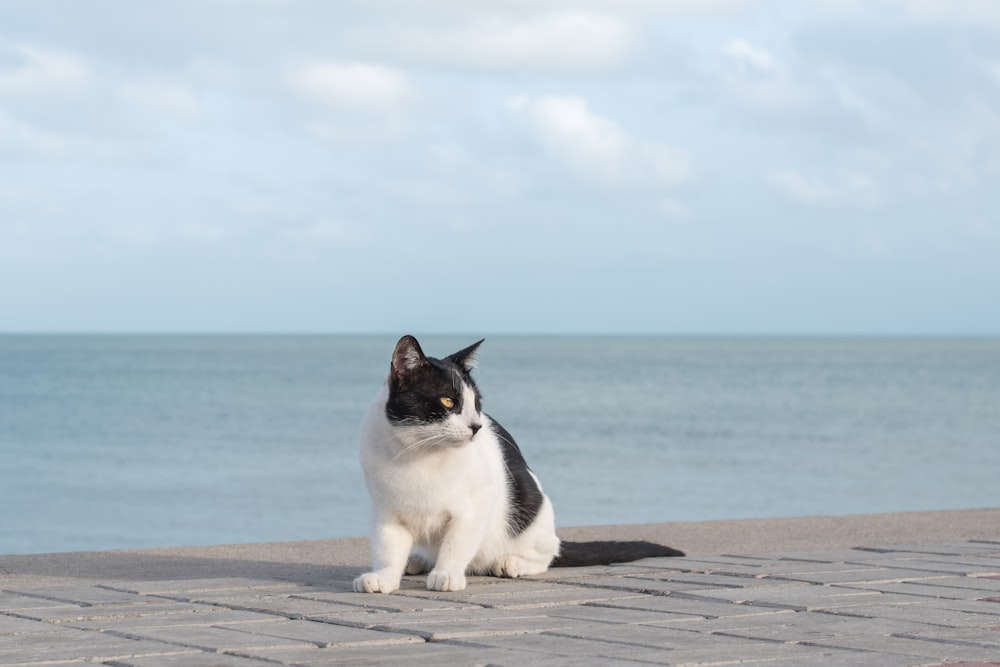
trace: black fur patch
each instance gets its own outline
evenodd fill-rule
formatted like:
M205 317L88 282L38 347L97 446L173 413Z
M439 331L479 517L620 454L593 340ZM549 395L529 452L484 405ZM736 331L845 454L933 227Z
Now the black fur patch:
M480 394L468 370L463 364L466 357L474 354L477 344L443 360L425 356L416 340L410 336L404 336L397 345L393 358L389 380L389 395L384 413L391 424L426 424L444 420L449 414L462 412L464 398L463 385L468 384L476 394L476 411L480 410ZM455 403L448 409L439 401L443 397L451 398Z
M550 567L580 567L629 562L650 557L683 557L684 553L670 547L646 541L593 541L589 542L561 542L560 554L551 562Z
M498 422L492 421L492 428L500 444L504 459L507 476L511 491L512 506L509 527L511 537L519 535L533 522L539 511L544 499L544 495L533 477L525 460L512 436Z

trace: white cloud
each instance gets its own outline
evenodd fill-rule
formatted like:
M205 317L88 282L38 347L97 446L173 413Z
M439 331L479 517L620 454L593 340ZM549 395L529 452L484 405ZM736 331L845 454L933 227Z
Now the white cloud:
M649 145L637 141L612 120L591 111L583 98L570 96L538 96L516 95L505 100L508 110L524 124L546 152L564 162L569 168L590 181L606 186L652 188L677 186L692 178L692 169L689 158L680 153L663 145Z
M7 153L30 158L53 159L76 157L82 157L100 160L111 159L121 154L123 148L109 143L100 143L84 138L42 130L22 122L0 110L0 154Z
M664 197L655 202L654 209L657 213L665 219L674 222L689 222L695 219L695 214L690 207L681 202L671 198Z
M90 83L93 78L93 74L87 62L80 56L70 53L21 44L6 47L0 42L0 56L5 50L10 58L20 62L11 67L0 67L0 94L33 94L76 90Z
M827 186L809 179L797 172L789 170L775 170L766 174L764 180L767 185L786 198L801 204L813 205L831 203L834 199L834 192Z
M177 231L181 237L195 242L207 244L222 240L227 236L227 232L222 226L218 225L195 223L190 223L181 226Z
M120 86L118 90L119 98L127 105L143 113L168 116L177 120L191 121L199 119L203 112L202 106L196 94L188 87L172 83L150 82L130 82Z
M815 99L816 93L808 86L794 80L784 65L771 52L758 47L743 39L734 39L729 42L723 50L726 66L721 78L727 94L735 97L738 102L756 112L768 115L807 111L816 104Z
M587 70L611 68L623 64L632 53L638 37L626 22L617 17L590 13L568 12L518 18L495 16L478 18L459 27L402 32L399 39L401 48L409 54L445 63L450 66L497 69L520 68L548 70Z
M308 245L356 245L365 243L369 236L360 226L339 221L327 220L320 220L315 222L290 228L283 236L293 242Z
M1000 85L1000 62L988 62L983 65L984 70L989 77L998 85Z
M391 112L408 105L414 99L414 91L405 74L398 69L376 64L357 62L320 62L301 67L291 75L290 81L299 91L334 109L361 111Z
M768 171L764 176L764 184L785 198L796 203L811 206L846 205L870 205L878 203L880 198L876 182L866 174L855 171L850 171L823 181L808 177L797 171L789 169Z
M1000 26L1000 4L993 0L890 0L890 3L903 10L906 14L915 19L933 23L949 23L979 26L987 25L995 27Z
M745 40L741 39L735 39L730 41L725 50L726 55L746 74L770 76L784 76L784 69L770 53L754 46Z
M67 141L58 135L37 130L12 118L0 110L0 149L37 156L49 157L56 156L66 153L69 148Z

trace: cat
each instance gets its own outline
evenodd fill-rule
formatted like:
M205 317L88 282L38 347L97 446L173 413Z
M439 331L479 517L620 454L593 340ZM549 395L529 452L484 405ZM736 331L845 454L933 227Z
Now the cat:
M550 566L576 566L625 562L645 557L684 555L675 549L647 542L563 542L556 536L553 506L511 435L481 409L481 394L471 375L482 340L442 359L426 356L414 336L402 336L394 350L386 383L364 416L361 433L361 460L367 487L373 501L372 570L354 579L355 591L390 593L399 588L403 574L427 574L427 589L437 591L458 591L466 588L468 574L514 577L544 573Z

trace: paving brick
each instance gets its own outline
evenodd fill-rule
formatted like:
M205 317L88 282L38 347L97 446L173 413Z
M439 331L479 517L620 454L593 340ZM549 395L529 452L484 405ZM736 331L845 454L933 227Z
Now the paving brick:
M135 603L141 603L149 601L133 593L116 590L101 586L62 586L58 587L51 587L33 588L29 594L55 601L83 606L94 606L106 604Z
M439 609L466 609L478 607L475 599L468 595L463 598L449 599L442 598L440 593L429 595L419 595L396 593L387 595L377 594L317 592L296 594L297 598L342 605L348 610L370 610L376 612L410 612Z
M189 595L208 592L223 591L233 592L238 591L253 593L262 591L292 593L310 590L310 587L286 582L233 577L235 578L210 578L144 581L115 583L110 589L144 595Z
M541 581L554 580L565 581L569 579L609 576L618 576L647 571L651 569L661 570L665 571L674 569L649 564L650 559L629 563L587 567L571 568L552 568L543 573L523 578L522 581Z
M44 598L38 595L20 593L16 591L0 591L0 612L8 611L17 612L17 611L43 609L58 607L80 607L80 605L63 601L58 601Z
M956 577L941 577L916 581L910 580L911 582L932 587L944 587L952 590L959 589L965 589L986 594L996 594L1000 595L1000 579L996 579L988 577L980 577L958 576Z
M822 643L829 639L844 636L887 636L895 634L923 633L934 628L923 623L909 620L878 618L857 618L805 611L781 618L775 622L764 625L758 624L749 627L714 630L716 633L747 638L784 642L788 643L815 642Z
M129 629L103 631L100 636L112 636L135 640L153 640L174 647L180 647L205 651L233 651L257 648L291 648L308 645L306 641L254 634L231 627L197 626L158 626Z
M602 622L616 624L628 623L643 624L650 624L674 622L680 623L706 620L703 616L679 613L674 613L644 609L614 608L586 604L562 607L546 610L547 615L558 618L568 618L592 622Z
M805 613L784 609L767 609L753 615L720 617L711 619L698 618L693 620L681 617L672 618L663 617L649 621L643 624L679 630L698 632L707 634L738 629L779 626L787 625L795 622L798 614Z
M727 600L702 598L695 599L672 596L655 596L651 595L590 603L593 605L613 609L621 608L653 611L688 616L700 616L706 618L712 618L732 616L744 616L770 612L774 610L769 608L735 604Z
M539 664L539 653L517 647L491 647L463 642L420 642L403 645L382 645L375 647L338 647L323 649L298 649L282 652L273 656L286 664L319 667L326 665L405 665L409 667L440 667L444 665L530 665ZM543 664L547 667L579 667L581 658L574 656L546 655ZM602 660L601 665L636 667L636 663L612 658ZM261 652L264 657L268 657L268 652Z
M795 665L794 659L809 653L809 649L735 638L704 635L695 632L673 633L662 629L639 626L622 626L626 634L613 633L607 635L601 632L605 624L597 624L591 633L544 633L535 635L487 637L477 638L475 642L484 646L503 647L534 651L544 655L535 662L545 664L549 655L574 656L584 664L603 664L606 659L629 660L662 664L722 664L739 662L747 664L785 659Z
M890 567L943 574L964 574L970 576L995 574L1000 575L1000 561L990 565L975 565L941 559L937 560L929 560L922 558L906 558L880 561L879 566Z
M940 642L959 645L969 645L994 649L1000 657L1000 631L980 628L931 628L917 633L897 633L898 636L932 642Z
M676 573L680 580L656 578L652 574L648 576L636 575L609 576L578 578L566 578L562 583L578 586L636 593L666 594L671 592L703 589L707 587L740 587L728 580L737 578L724 576ZM745 578L746 583L752 583L760 580Z
M33 618L51 623L59 623L91 620L96 621L106 621L121 618L144 616L157 616L173 614L190 614L198 610L199 606L186 603L163 600L156 600L151 603L140 603L124 602L84 607L55 607L43 609L25 610L17 613L22 616Z
M110 663L111 667L275 667L274 661L266 658L258 658L213 652L194 651L167 655L141 656L132 657Z
M972 589L952 588L941 586L931 586L917 582L908 582L856 583L835 585L829 588L848 590L877 592L927 599L954 600L977 600L983 596L983 592Z
M213 607L262 613L289 618L303 618L311 615L364 613L364 610L355 605L346 605L327 600L319 600L298 595L285 595L256 594L233 596L223 595L191 596L190 601L205 607Z
M539 664L547 665L555 661L570 660L570 664L630 664L635 665L636 661L657 664L667 664L665 656L668 651L664 649L605 642L581 640L575 638L543 633L538 634L485 636L461 641L462 645L484 649L504 649L518 652L521 657L520 664L531 665Z
M980 600L944 600L933 603L937 606L947 609L966 612L979 615L991 615L995 617L1000 615L1000 605L995 602L988 602Z
M70 660L98 662L140 655L157 655L184 652L183 649L158 642L110 635L102 633L65 629L50 633L37 633L15 636L0 644L0 664L7 666L25 664L40 664L50 661Z
M890 656L906 656L912 665L925 665L933 661L941 663L963 660L994 660L998 657L997 649L968 645L949 644L941 642L926 641L915 638L892 636L846 636L823 640L822 646L866 651L871 655L871 659L859 664L881 665Z
M566 616L555 616L516 611L504 611L487 609L475 614L451 615L436 615L429 619L427 614L415 615L397 615L401 618L392 619L377 628L397 632L411 633L433 642L483 636L539 633L557 630L565 630L587 624L591 622Z
M825 585L862 583L871 584L888 583L910 581L930 582L936 579L942 579L949 578L950 574L897 568L879 568L862 569L820 572L806 572L769 575L767 579L802 582Z
M710 557L691 558L689 557L669 559L670 566L665 567L658 562L666 559L648 559L629 564L632 568L661 571L694 572L727 571L725 572L754 573L762 572L765 565L770 560L733 556L714 556ZM625 566L610 566L614 569Z
M544 588L516 593L476 593L474 599L476 604L486 607L501 609L532 609L581 604L589 602L640 597L637 593L626 591L617 591L587 587L563 585L555 587ZM443 594L441 599L472 600L467 596L451 598L451 594Z
M676 590L681 591L708 588L755 588L779 585L781 583L763 576L746 576L724 572L692 572L690 573L651 573L647 575L627 575L622 578L643 581L658 581L664 591Z
M840 606L864 603L880 595L879 591L856 588L845 588L804 584L789 582L788 585L756 589L720 589L695 591L675 594L680 598L711 599L746 605L784 608L800 611L835 608Z
M46 632L53 632L59 628L49 623L39 620L26 618L0 613L0 647L3 646L5 636L33 633Z
M894 551L886 551L876 548L869 548L847 547L848 548L839 548L816 550L786 551L778 551L761 556L762 559L783 561L825 563L875 563L883 559L899 558L901 553Z
M319 647L338 646L378 645L383 644L408 643L421 640L406 633L381 631L308 620L275 620L245 625L224 627L251 635L256 638L274 638L280 640L293 640L307 642Z
M896 545L885 548L890 551L951 557L960 556L995 555L1000 556L1000 545L983 541L968 541L959 543L912 544Z
M64 621L58 625L62 626L97 631L112 629L117 630L124 630L147 627L229 625L266 621L275 618L270 615L262 615L257 613L204 606L195 606L186 611L177 613L148 615L140 614L119 617Z

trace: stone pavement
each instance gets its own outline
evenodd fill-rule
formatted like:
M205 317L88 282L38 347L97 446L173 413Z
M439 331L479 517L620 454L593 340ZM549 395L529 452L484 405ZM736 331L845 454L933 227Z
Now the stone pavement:
M293 552L336 553L340 542L348 556L330 560L355 560L364 541L257 545L251 558L237 548L191 549L0 557L0 665L62 665L93 663L122 667L166 667L371 664L426 665L717 665L740 664L811 665L1000 665L1000 524L997 510L973 516L993 523L976 530L974 539L903 544L869 543L785 551L788 529L807 525L770 519L774 550L707 553L604 567L553 570L544 575L516 581L471 576L467 591L451 593L426 592L423 577L408 577L397 595L368 595L351 592L351 579L364 568L364 562L323 562L318 558L295 559ZM817 542L826 534L823 521L815 520Z

